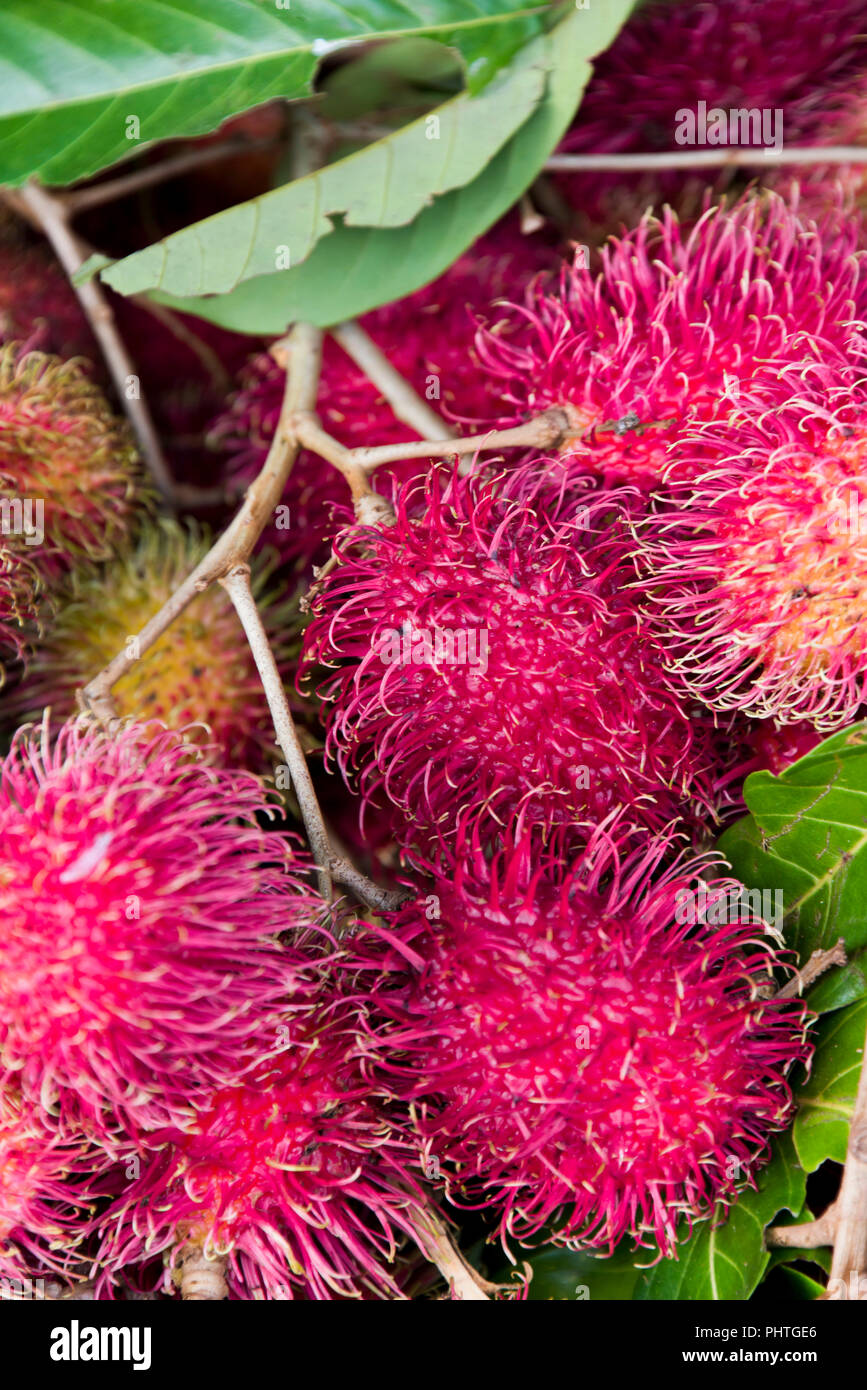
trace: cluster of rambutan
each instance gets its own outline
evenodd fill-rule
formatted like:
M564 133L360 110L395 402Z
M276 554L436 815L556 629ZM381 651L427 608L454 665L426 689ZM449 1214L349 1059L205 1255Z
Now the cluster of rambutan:
M306 863L283 833L262 827L274 811L250 773L210 767L198 749L157 725L129 724L109 733L72 722L51 739L46 722L41 732L21 731L0 770L0 1054L3 1066L0 1228L3 1276L14 1282L52 1271L68 1276L92 1266L101 1296L111 1296L116 1275L160 1284L182 1268L225 1278L232 1296L246 1298L399 1296L391 1265L397 1244L420 1224L423 1199L409 1171L410 1144L379 1101L370 1073L377 1049L363 1014L338 986L347 953L330 935L331 911L305 881ZM165 1251L166 1274L152 1262Z
M107 732L71 721L75 692L137 633L204 553L203 531L171 522L132 527L133 452L91 378L76 364L7 345L0 360L0 480L8 497L45 499L44 545L4 533L0 558L0 638L14 658L29 644L31 677L4 705L17 721L50 705L63 726L19 731L0 769L0 1274L12 1278L92 1272L101 1298L127 1279L196 1297L197 1279L238 1298L402 1297L397 1250L407 1237L425 1250L430 1182L454 1206L481 1208L508 1250L546 1238L609 1252L626 1237L668 1256L696 1220L720 1218L792 1115L791 1071L810 1057L806 1004L778 993L789 960L741 890L703 850L752 766L781 767L865 704L866 501L865 278L854 225L811 224L772 191L682 220L648 215L602 252L600 275L568 265L534 279L549 255L503 225L430 287L365 319L366 329L415 388L450 419L506 428L553 409L568 423L551 456L515 455L469 466L401 464L375 475L392 513L341 528L311 598L298 687L321 697L328 758L361 797L362 843L393 836L414 884L404 908L338 936L336 910L308 885L310 866L281 829L253 774L271 734L253 665L223 589L210 588L115 687L122 723ZM283 503L292 520L266 536L281 552L257 577L260 608L285 675L299 663L298 580L326 555L345 495L340 477L308 451L296 462ZM251 478L272 438L286 377L271 357L257 357L209 434L237 481ZM326 345L319 409L326 428L348 446L412 437L341 347ZM599 129L638 33L660 22L653 4L638 14L599 71L586 111L595 148L613 147ZM764 97L813 131L809 86L816 55L788 74L772 64ZM735 0L723 6L750 54L737 89L749 94L763 35ZM833 83L849 82L859 63L849 33L864 5L844 0ZM676 13L697 42L706 7L686 3ZM51 586L51 630L35 639L40 590ZM199 746L177 731L206 723L219 747Z
M389 925L403 946L378 1001L402 1045L387 1065L396 1098L410 1103L426 1164L451 1202L487 1208L509 1245L546 1237L609 1250L626 1235L671 1254L681 1231L732 1201L791 1114L790 1071L809 1056L806 1007L779 995L773 971L786 965L767 924L743 907L743 890L685 852L683 835L700 843L750 767L784 765L852 716L865 697L861 596L867 584L867 553L847 518L861 500L865 279L852 227L816 228L772 193L709 209L692 229L650 216L605 251L597 278L580 268L533 282L524 301L480 331L476 348L497 397L488 422L502 428L554 408L569 422L555 454L461 472L443 467L392 488L394 518L347 527L334 542L335 566L315 591L302 671L323 699L329 755L361 792L367 822L386 819L409 864L433 874L433 892L418 897Z

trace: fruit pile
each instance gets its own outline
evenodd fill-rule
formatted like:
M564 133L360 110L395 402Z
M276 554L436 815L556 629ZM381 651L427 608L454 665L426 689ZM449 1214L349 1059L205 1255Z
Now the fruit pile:
M41 242L3 227L0 332L0 645L6 680L0 695L0 1284L90 1282L98 1299L148 1295L245 1299L396 1299L442 1293L428 1271L454 1223L501 1246L516 1275L505 1296L526 1294L521 1254L546 1241L610 1254L621 1241L669 1258L697 1222L715 1220L755 1178L793 1112L792 1082L810 1062L812 1014L786 983L794 962L709 846L738 812L747 773L784 766L857 717L867 691L867 274L860 174L792 179L770 171L723 186L671 174L627 184L608 175L556 176L574 238L592 241L593 269L551 223L529 233L514 210L429 286L362 319L371 340L450 431L480 436L469 453L394 460L371 472L380 518L355 517L342 473L307 446L252 560L252 585L334 844L382 891L365 905L327 891L300 834L300 804L279 759L256 663L224 588L205 588L155 644L138 653L136 636L201 560L232 512L205 504L162 515L75 299ZM864 91L863 3L770 4L686 2L643 7L600 63L567 150L668 148L676 109L702 100L781 109L801 144L853 142L853 101ZM177 477L236 496L258 476L274 438L286 386L286 361L260 343L189 321L180 335L137 303L142 377ZM345 447L409 444L417 435L336 339L326 337L317 408L322 427ZM125 648L134 660L115 686L116 720L81 711L77 693ZM561 424L550 448L485 447L487 432L518 428L544 414Z

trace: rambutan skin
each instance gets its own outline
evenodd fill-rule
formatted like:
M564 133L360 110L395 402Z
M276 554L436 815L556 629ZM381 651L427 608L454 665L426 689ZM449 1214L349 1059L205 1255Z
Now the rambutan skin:
M807 720L818 730L831 730L854 718L867 693L867 492L863 464L867 446L867 426L808 414L799 402L761 417L741 412L732 427L703 427L683 443L681 459L668 476L669 487L638 528L639 550L649 581L647 611L660 636L671 681L710 707L788 723ZM859 422L860 407L848 405L842 413Z
M676 141L683 110L696 112L701 101L710 109L769 112L787 145L812 143L817 127L867 66L862 42L867 13L864 0L833 0L821 10L809 0L685 0L653 0L637 7L610 48L597 59L576 121L561 144L561 153L648 152L685 149ZM647 206L669 204L687 211L699 200L709 178L719 193L731 184L738 170L703 170L701 179L691 170L672 169L650 173L578 172L558 173L556 182L586 228L619 231L624 219L632 226ZM762 154L757 151L756 166L761 170Z
M128 725L111 734L78 722L66 724L52 740L46 722L41 731L21 730L0 768L0 912L5 923L0 948L0 1044L5 1072L26 1098L37 1098L103 1138L164 1124L187 1114L201 1086L234 1085L272 1045L306 969L280 937L295 927L316 928L323 905L297 875L295 851L284 836L261 827L258 819L273 814L254 776L209 766L191 745L157 725Z
M28 663L26 679L7 702L5 713L21 721L39 718L42 710L50 705L54 717L64 719L76 712L76 692L102 671L118 651L132 648L137 635L205 556L211 542L206 532L163 519L144 525L136 544L128 547L100 569L80 564L53 594L51 618ZM258 674L227 593L214 584L193 601L155 645L140 656L112 690L120 717L155 719L175 729L187 729L187 738L218 745L229 764L259 768L275 747L273 729ZM277 660L284 674L293 669L300 646L301 617L296 595L280 596L272 577L276 557L263 556L253 566L252 587Z
M212 1258L225 1257L230 1298L271 1300L400 1297L392 1266L400 1241L417 1228L422 1197L410 1170L417 1150L390 1118L369 1078L372 1041L361 1010L320 976L321 990L310 997L310 1007L285 1022L280 1053L256 1069L243 1084L208 1095L183 1131L168 1129L154 1135L144 1155L141 1176L129 1186L100 1222L104 1291L112 1295L112 1274L166 1249L172 1251L164 1281L168 1288L191 1244Z
M69 568L77 557L108 558L129 527L137 478L136 453L127 426L114 416L100 390L76 361L65 362L38 352L20 353L14 343L0 348L0 495L7 499L27 499L44 503L43 535L33 557L45 579L52 579Z
M87 1146L79 1136L64 1136L39 1106L26 1104L12 1087L0 1088L0 1299L24 1295L30 1278L66 1271L74 1257L75 1249L85 1235L89 1220L86 1186L100 1166L99 1154Z
M320 664L337 668L318 688L326 703L327 748L348 777L357 769L361 793L372 812L395 807L394 834L411 853L438 861L450 853L459 825L491 841L508 828L533 822L544 832L566 831L618 812L627 826L658 828L694 805L712 815L719 797L714 721L691 722L689 710L670 693L654 643L645 640L630 584L636 577L627 560L617 562L617 498L601 492L580 508L565 491L524 470L488 483L434 472L424 488L407 485L396 496L396 524L349 529L336 545L339 563L314 598L302 670L309 674Z
M9 537L0 539L0 684L4 678L3 662L11 659L22 660L26 651L22 629L35 624L36 620L39 579L38 572L28 556L25 543Z
M490 422L506 426L554 406L567 412L575 431L562 448L580 466L610 482L627 480L648 488L660 479L685 429L694 421L727 417L740 398L762 390L790 396L796 391L819 403L830 385L855 384L863 374L864 345L857 325L864 312L864 286L854 229L834 224L820 229L804 222L775 194L746 198L732 208L712 207L689 230L667 208L660 221L648 214L630 234L607 243L598 277L579 267L563 273L559 282L536 282L524 302L476 340L479 358L513 408Z
M768 1154L768 1137L784 1128L793 1111L787 1071L809 1058L804 1001L776 998L771 969L783 963L740 884L728 879L704 880L707 861L676 861L661 874L659 841L618 864L608 853L592 856L563 876L541 871L527 842L487 873L463 874L435 883L435 895L409 904L390 924L424 961L392 1008L404 1017L404 1053L389 1064L395 1094L412 1105L427 1172L439 1168L449 1196L456 1204L489 1208L498 1215L500 1236L526 1242L550 1228L557 1241L609 1249L626 1236L671 1255L682 1228L728 1204Z

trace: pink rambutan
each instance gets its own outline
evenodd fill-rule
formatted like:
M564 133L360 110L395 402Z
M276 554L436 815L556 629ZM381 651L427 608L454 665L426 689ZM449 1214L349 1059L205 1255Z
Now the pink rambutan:
M734 430L705 428L696 432L693 449L684 442L684 458L691 461L694 481L681 485L676 478L638 530L649 581L648 613L658 629L671 679L710 707L790 723L806 719L818 730L831 730L853 718L867 695L867 484L863 464L867 443L866 425L830 423L820 432L813 417L784 409L766 417L739 416ZM858 408L845 412L858 421Z
M804 1002L776 997L773 970L782 963L749 894L735 880L709 878L713 860L677 861L660 875L656 870L670 846L658 841L618 864L603 839L567 875L549 878L526 841L479 880L464 872L434 884L435 895L408 905L392 924L424 962L391 1007L404 1019L404 1057L394 1050L390 1067L396 1093L412 1103L427 1172L439 1170L448 1194L457 1204L490 1208L498 1214L500 1236L526 1241L549 1228L556 1240L610 1249L626 1235L670 1255L684 1225L727 1205L768 1155L769 1135L785 1127L793 1109L787 1075L793 1063L809 1059Z
M417 1152L391 1123L368 1078L370 1041L359 1030L359 1013L350 1000L322 994L313 1012L299 1013L284 1026L282 1050L248 1077L244 1084L210 1094L183 1130L166 1130L154 1136L139 1178L128 1187L102 1221L103 1243L100 1259L110 1273L170 1249L165 1281L176 1278L191 1247L200 1248L208 1259L224 1258L230 1298L279 1300L399 1296L390 1266L402 1237L412 1234L422 1198L408 1170Z
M69 281L58 262L44 246L22 243L0 235L0 340L26 342L29 349L54 354L65 360L74 357L98 358L99 349Z
M44 532L33 555L43 576L53 578L81 554L93 558L107 558L128 529L136 480L135 453L127 427L113 414L100 390L76 361L65 362L35 351L21 355L14 343L0 349L0 494L8 507L26 502L44 508L38 528Z
M85 1145L50 1128L47 1115L25 1105L13 1089L0 1089L0 1297L24 1296L30 1279L50 1271L63 1271L86 1230L86 1200L82 1183L84 1173L92 1177L99 1156L88 1152Z
M518 469L507 482L431 474L426 484L407 484L396 494L396 524L350 528L335 545L339 564L324 580L313 601L302 669L308 676L318 663L337 668L318 688L327 703L328 749L347 777L357 768L365 805L394 815L394 834L406 849L436 858L448 850L460 825L476 827L487 841L516 824L535 823L545 832L564 831L619 811L626 826L659 828L679 814L713 813L721 791L716 727L706 716L695 722L667 685L658 651L639 620L630 561L617 558L618 497L597 493L581 508L565 490Z
M322 915L322 902L299 880L292 846L283 835L262 828L258 818L273 814L256 778L244 772L209 767L179 736L154 725L128 725L110 734L78 722L65 725L52 742L46 722L41 731L21 730L0 767L0 1044L4 1071L21 1091L107 1137L121 1128L133 1133L177 1119L196 1102L196 1087L235 1084L272 1045L303 973L296 956L278 937L297 926L314 927Z
M21 629L35 622L37 606L38 573L27 555L24 543L12 543L7 536L0 541L0 684L4 677L4 661L12 657L18 660L23 659L25 648Z
M683 112L722 110L768 117L788 145L808 142L841 90L867 67L863 41L867 10L864 0L833 0L822 10L808 0L677 0L658 0L638 7L607 51L598 58L576 121L559 148L567 153L689 151L678 140ZM602 225L616 231L619 220L639 217L648 205L670 202L685 208L699 196L700 182L691 173L675 170L651 174L581 172L558 175L558 184L589 227ZM731 183L731 171L704 171L722 188ZM719 146L740 143L739 122L735 135L723 139L715 128L712 139ZM759 143L748 120L750 143ZM763 155L758 151L755 165L761 169Z
M24 681L5 708L19 721L37 718L47 705L62 720L77 710L76 693L131 642L205 555L210 543L207 533L164 519L144 527L136 545L123 551L102 569L79 564L53 595L51 622L33 648ZM226 761L242 766L261 765L275 749L273 728L256 667L227 594L214 584L194 600L156 644L142 654L114 687L113 694L121 717L158 720L171 728L187 730L187 738L217 743ZM252 581L259 609L281 668L293 667L300 648L301 617L296 596L281 597L271 581L275 558L259 557ZM192 726L202 725L201 736Z
M780 724L773 720L761 720L754 724L748 735L748 744L755 760L752 770L766 770L778 775L813 750L823 740L823 735L808 721L801 721L791 724Z
M447 418L466 421L489 418L500 404L495 385L481 372L474 352L475 314L488 311L492 300L521 293L533 274L554 262L550 249L538 239L522 236L513 219L507 219L485 235L436 281L406 298L373 311L362 318L362 325L409 384ZM395 444L417 438L413 430L397 418L380 392L333 339L325 339L318 408L325 429L348 447ZM283 370L266 354L252 359L230 408L214 422L209 436L214 445L226 453L230 477L247 484L261 468L279 416L285 381ZM325 539L334 532L333 509L348 502L346 484L337 472L315 455L304 450L294 466L283 500L289 511L291 526L266 530L267 542L277 545L286 560L301 567L320 557ZM418 461L379 469L371 480L378 489L388 491L394 477L404 479L424 470Z
M694 421L729 415L732 405L760 390L791 395L795 389L818 400L829 384L855 383L863 370L864 345L858 322L865 299L853 228L820 229L800 221L777 195L746 199L732 208L710 207L688 233L668 208L660 221L648 215L634 231L605 247L599 277L579 268L562 273L559 285L539 281L531 287L524 306L478 337L478 350L486 371L503 382L501 389L513 407L495 422L507 425L554 406L565 411L575 428L562 450L587 470L608 479L627 479L647 485L658 479L683 432Z

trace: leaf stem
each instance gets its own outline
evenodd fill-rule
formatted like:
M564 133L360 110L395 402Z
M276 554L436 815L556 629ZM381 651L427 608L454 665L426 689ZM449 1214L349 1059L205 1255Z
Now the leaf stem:
M326 901L331 900L332 890L330 861L332 857L328 837L303 750L301 746L275 658L251 590L249 564L241 563L218 580L229 595L244 629L268 702L278 743L288 769L298 802L311 850L318 869L319 891Z
M367 378L380 390L397 418L411 427L423 438L432 435L438 438L455 433L419 395L397 370L357 321L346 321L329 330L331 335L364 373Z
M118 397L129 419L143 457L158 490L168 505L174 505L174 484L146 400L138 393L128 395L129 377L137 377L135 366L118 331L111 306L98 282L92 280L73 287L101 349ZM47 238L71 281L85 259L79 242L69 224L69 213L64 200L31 180L21 189L5 195L10 205L26 212Z
M812 146L775 149L771 147L746 147L697 150L694 146L684 150L647 153L552 154L545 162L544 169L551 172L615 171L639 171L768 165L773 166L808 164L867 164L867 148L860 146Z
M537 447L541 449L556 447L574 432L565 412L555 408L548 410L519 426L503 430L492 430L484 434L458 438L424 440L384 446L347 449L323 430L314 416L299 417L295 424L303 443L331 462L353 483L359 476L372 471L378 466L406 459L470 454L485 450Z

